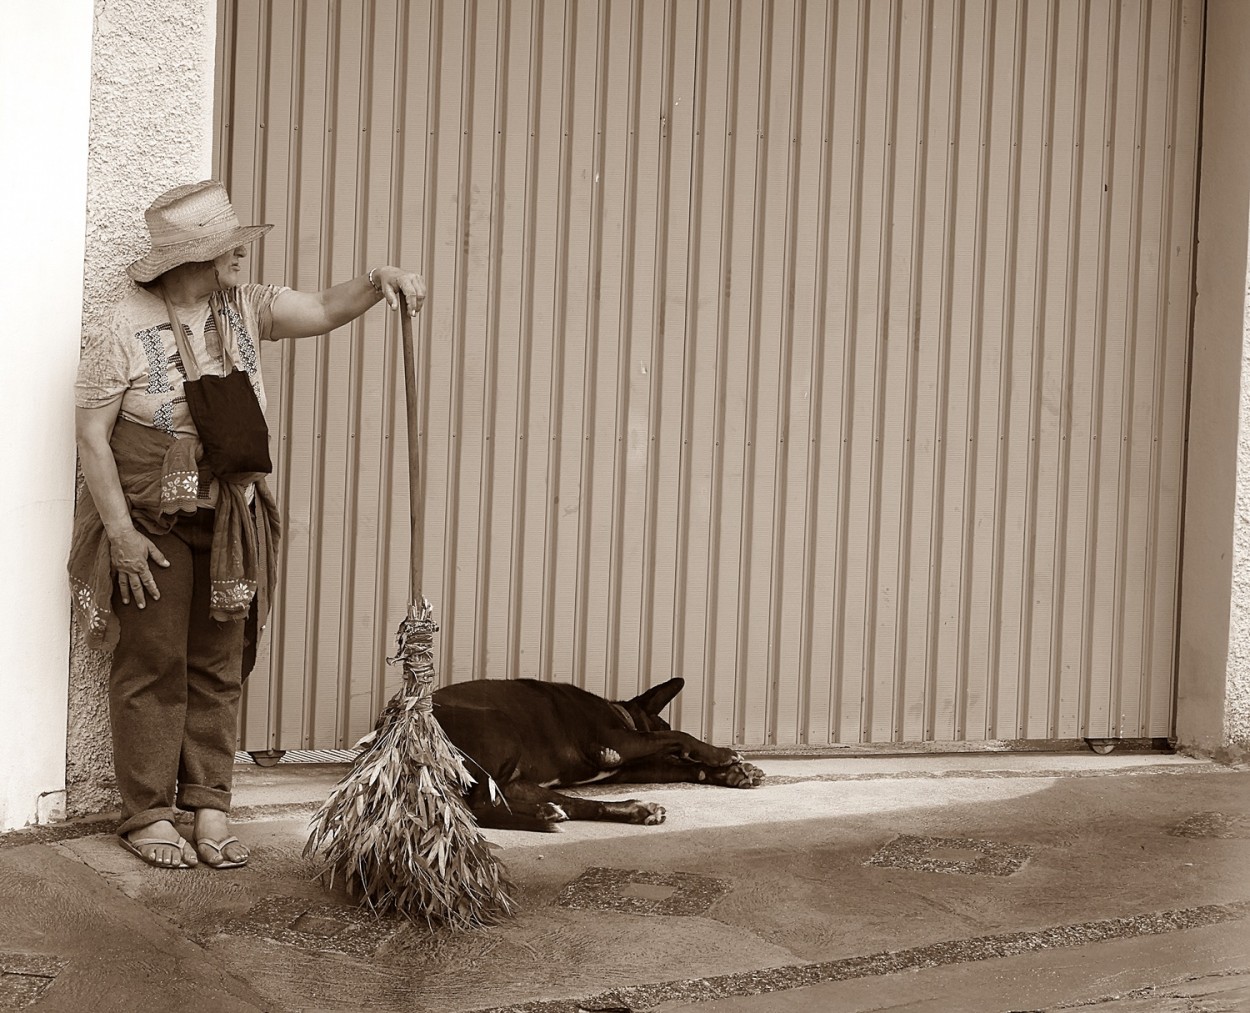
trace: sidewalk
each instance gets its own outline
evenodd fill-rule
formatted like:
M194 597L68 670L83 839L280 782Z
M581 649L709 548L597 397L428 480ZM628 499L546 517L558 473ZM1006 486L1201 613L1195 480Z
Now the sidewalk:
M692 785L598 787L587 795L645 798L665 805L669 818L659 828L571 822L554 835L488 830L516 887L517 917L482 931L457 935L372 916L315 882L316 865L301 856L309 817L346 768L313 764L239 765L236 789L236 828L254 851L245 870L171 872L147 868L118 846L108 820L0 835L0 1010L349 1011L575 1013L580 1010L662 1010L668 1013L777 1013L799 1011L1183 1011L1250 1010L1250 771L1158 754L963 754L944 756L758 760L768 779L753 792Z

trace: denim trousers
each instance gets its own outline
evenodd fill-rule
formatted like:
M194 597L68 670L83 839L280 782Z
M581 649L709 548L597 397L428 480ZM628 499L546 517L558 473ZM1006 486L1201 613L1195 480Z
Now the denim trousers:
M193 515L181 515L169 534L149 536L171 565L150 565L161 597L146 596L146 608L122 604L116 588L112 601L122 629L112 662L109 699L116 782L123 804L120 835L160 820L173 820L177 809L192 810L203 808L229 811L242 675L244 621L220 623L209 617L210 576L209 565L215 511L202 509Z

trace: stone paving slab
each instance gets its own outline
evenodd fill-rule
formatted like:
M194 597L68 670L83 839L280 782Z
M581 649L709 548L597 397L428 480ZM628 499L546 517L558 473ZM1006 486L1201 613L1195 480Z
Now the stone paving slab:
M150 909L124 897L87 866L42 844L0 851L0 968L0 994L8 994L14 1003L34 997L39 1013L129 1013L142 1009L174 1013L213 1010L219 1013L268 1013L272 1008L252 987L229 972L200 947L185 939L174 925ZM181 873L152 869L154 875L177 875Z
M0 953L0 1010L21 1010L32 1006L41 999L68 964L65 960L38 954L22 953Z
M875 866L975 876L1009 876L1019 871L1034 852L1031 848L982 840L901 835L872 856L865 864Z
M403 927L403 922L393 917L378 917L359 907L314 902L298 897L269 896L257 901L243 915L225 922L221 933L248 938L263 938L318 953L336 953L368 960Z
M1250 970L1203 976L1195 979L1131 990L1124 994L1114 994L1090 1001L1053 1007L1054 1012L1078 1009L1090 1013L1243 1013L1250 1008Z
M1193 838L1236 839L1250 840L1250 817L1243 815L1234 815L1218 812L1204 812L1194 814L1183 820L1172 829L1171 833L1177 836Z
M775 1010L848 1010L842 998L832 1001L831 993L844 982L884 978L945 967L961 967L1027 955L1033 958L1050 950L1086 948L1110 941L1135 940L1214 925L1238 923L1227 931L1235 937L1244 938L1246 916L1250 914L1250 903L1148 914L1136 917L1053 927L1049 929L952 940L900 951L736 973L709 978L669 980L624 987L572 999L543 1000L483 1008L472 1013L573 1013L620 1008L630 1011L660 1009L689 1010L710 1013L771 1013ZM952 992L941 992L935 997L946 1006L932 1004L928 998L917 1000L916 1010L949 1010L956 1007L963 1013L1008 1007L982 1007L976 997L961 995L959 1007L950 1006ZM1021 1011L1037 1009L1034 999L1009 998L1010 1008ZM1027 982L1010 985L1012 993L1027 993ZM877 995L871 1010L885 1009ZM808 1000L806 1006L795 1006L796 997ZM891 1010L912 1009L911 1005L895 1005ZM996 967L989 974L1002 973Z
M1168 933L1123 937L1074 947L1025 953L982 962L958 963L873 977L824 983L788 991L698 1001L672 1000L652 1006L654 1013L866 1013L885 1010L895 1013L1052 1013L1071 1011L1106 1013L1239 1013L1249 1008L1250 958L1246 943L1250 922L1235 920Z
M560 893L556 903L569 908L615 911L638 915L661 915L684 916L702 915L723 895L733 887L729 881L690 873L593 867L581 874Z

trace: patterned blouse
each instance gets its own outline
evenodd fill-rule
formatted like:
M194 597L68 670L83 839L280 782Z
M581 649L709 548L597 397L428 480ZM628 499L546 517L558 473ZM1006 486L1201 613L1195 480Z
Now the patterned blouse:
M121 398L120 417L177 437L197 435L182 390L186 375L171 328L166 305L160 293L140 288L121 300L113 312L108 326L87 336L76 380L76 405L83 408L104 407ZM221 314L229 333L222 338L207 304L192 318L182 314L180 321L202 373L224 375L232 367L247 370L263 411L267 405L259 356L259 341L272 339L272 303L285 287L248 284L219 292Z

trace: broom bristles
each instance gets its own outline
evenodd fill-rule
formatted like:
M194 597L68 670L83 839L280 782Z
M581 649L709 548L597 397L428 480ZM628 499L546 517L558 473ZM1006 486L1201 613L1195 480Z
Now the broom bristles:
M429 679L419 677L425 667L414 656L428 662L429 640L424 629L413 632L411 615L400 627L400 655L405 665L405 685L383 710L375 736L312 819L305 856L320 851L326 864L320 876L331 884L341 876L350 895L363 900L378 914L394 913L459 930L491 924L514 910L505 873L482 835L461 794L474 783L459 754L433 716Z

